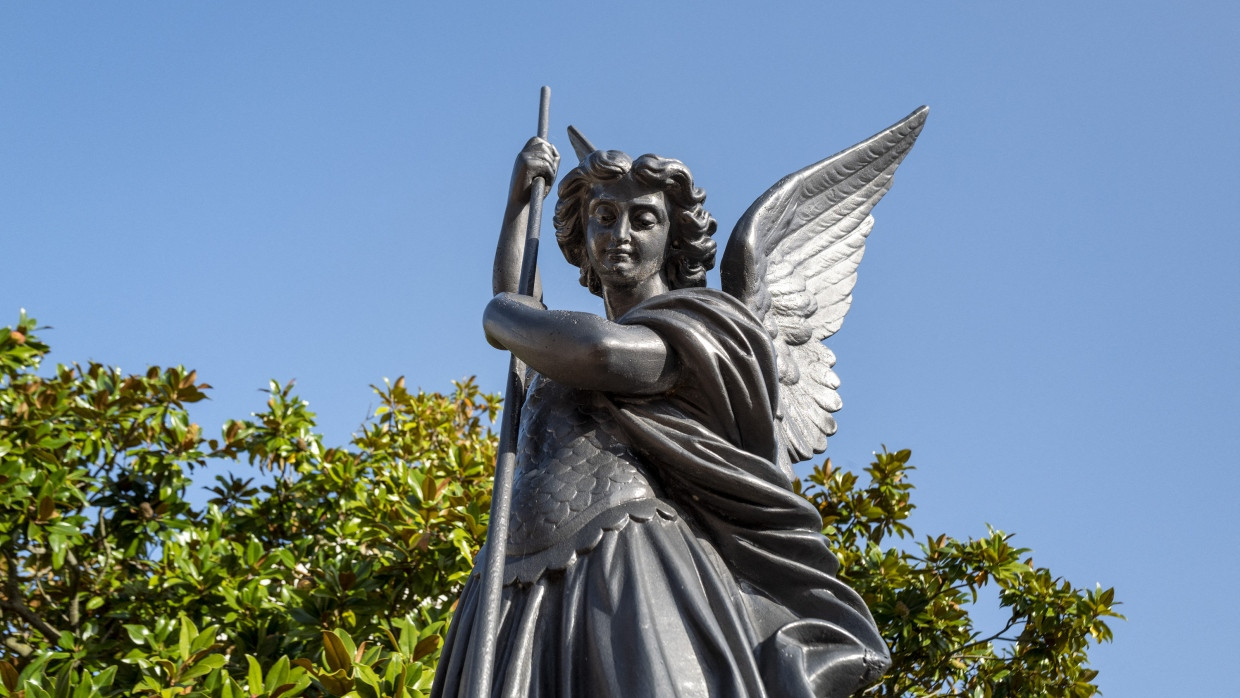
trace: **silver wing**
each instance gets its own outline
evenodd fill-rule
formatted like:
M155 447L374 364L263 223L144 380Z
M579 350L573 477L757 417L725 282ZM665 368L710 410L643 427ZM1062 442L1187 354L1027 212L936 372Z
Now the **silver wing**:
M780 464L792 478L792 465L824 451L837 426L831 413L841 409L834 355L821 341L837 332L851 303L851 294L866 238L873 226L872 208L889 189L894 172L914 143L929 112L924 105L904 119L867 140L780 180L749 207L734 229L721 262L722 288L744 302L765 325L776 349L780 385L778 426L784 447Z

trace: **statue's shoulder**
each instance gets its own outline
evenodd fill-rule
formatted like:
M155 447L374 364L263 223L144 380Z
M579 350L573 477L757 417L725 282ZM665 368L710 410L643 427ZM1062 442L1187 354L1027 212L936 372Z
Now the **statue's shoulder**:
M646 325L658 333L683 357L695 356L707 363L712 363L722 354L734 362L755 363L760 367L774 367L774 350L768 332L762 323L744 303L725 291L706 287L694 287L673 290L648 299L637 305L621 319L621 323Z
M622 321L631 317L640 317L643 313L665 311L692 311L696 309L702 312L708 311L734 317L756 325L760 323L749 308L733 295L720 289L705 287L692 287L671 290L646 300L634 307Z

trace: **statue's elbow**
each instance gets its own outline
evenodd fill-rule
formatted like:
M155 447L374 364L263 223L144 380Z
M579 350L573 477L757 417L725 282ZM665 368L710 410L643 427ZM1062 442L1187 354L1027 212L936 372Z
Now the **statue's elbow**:
M591 338L585 352L585 363L593 373L601 377L612 375L616 366L620 361L620 356L622 349L615 338L604 335Z

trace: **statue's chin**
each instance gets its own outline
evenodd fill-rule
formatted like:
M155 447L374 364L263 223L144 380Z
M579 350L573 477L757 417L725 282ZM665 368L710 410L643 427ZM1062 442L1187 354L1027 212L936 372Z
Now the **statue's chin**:
M650 282L658 273L657 269L651 270L637 262L627 259L622 261L610 262L601 269L597 267L595 271L604 288L614 291L630 291Z

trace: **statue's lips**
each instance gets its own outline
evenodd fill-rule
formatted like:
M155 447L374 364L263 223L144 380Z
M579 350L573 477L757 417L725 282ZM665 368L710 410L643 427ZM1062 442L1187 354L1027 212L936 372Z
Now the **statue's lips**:
M613 263L630 262L634 261L634 252L631 248L623 247L611 249L606 252L606 257L608 261Z

